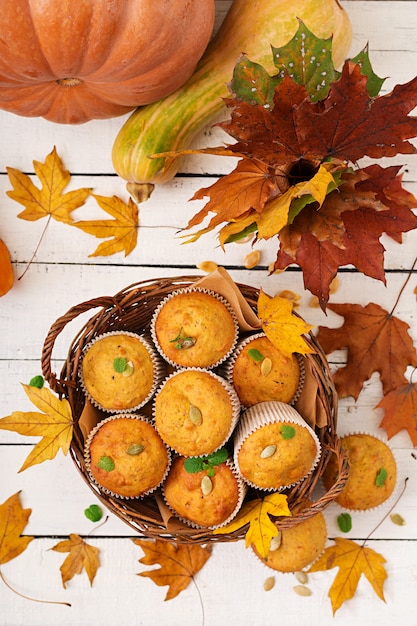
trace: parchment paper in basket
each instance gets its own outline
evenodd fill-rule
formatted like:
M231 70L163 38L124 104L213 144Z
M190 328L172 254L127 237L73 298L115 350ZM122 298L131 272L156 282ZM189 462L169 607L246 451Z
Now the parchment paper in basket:
M259 330L262 324L256 314L248 303L231 277L224 268L219 267L214 271L193 283L194 287L204 287L222 295L230 304L235 311L241 331Z

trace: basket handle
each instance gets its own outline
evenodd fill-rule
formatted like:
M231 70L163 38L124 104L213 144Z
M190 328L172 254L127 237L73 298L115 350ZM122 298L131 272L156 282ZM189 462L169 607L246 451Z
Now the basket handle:
M41 366L43 375L48 382L51 388L55 391L63 392L62 381L58 380L55 373L52 372L51 365L52 352L58 335L62 332L66 325L80 315L92 309L99 307L103 309L110 308L119 307L119 303L116 298L107 296L92 299L71 307L67 312L56 320L51 326L43 345L41 361Z

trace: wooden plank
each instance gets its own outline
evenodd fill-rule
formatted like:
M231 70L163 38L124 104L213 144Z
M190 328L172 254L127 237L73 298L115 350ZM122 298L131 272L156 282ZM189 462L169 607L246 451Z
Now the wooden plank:
M3 623L14 626L65 625L89 626L93 623L108 624L157 624L173 626L193 626L204 623L208 626L221 623L227 614L228 623L249 626L269 626L274 616L283 616L293 626L305 626L307 614L309 623L327 626L336 623L340 626L369 626L371 617L381 626L388 626L401 619L402 623L412 626L415 613L412 599L415 585L416 542L398 541L369 541L368 546L386 557L385 603L379 600L364 577L359 581L357 593L351 601L345 603L333 617L327 594L337 570L309 575L308 585L313 595L305 598L296 595L292 588L298 583L292 574L279 574L268 569L247 551L241 543L215 547L212 556L190 585L175 599L164 603L167 587L156 587L150 579L136 575L152 569L137 562L143 555L142 549L128 539L112 540L91 538L87 541L100 549L101 566L91 589L85 571L68 583L66 591L62 588L59 568L66 555L50 551L59 538L34 540L21 556L2 567L2 573L16 589L33 597L71 603L71 607L36 604L18 597L1 584L0 591ZM268 594L263 588L263 582L271 575L275 575L276 585Z

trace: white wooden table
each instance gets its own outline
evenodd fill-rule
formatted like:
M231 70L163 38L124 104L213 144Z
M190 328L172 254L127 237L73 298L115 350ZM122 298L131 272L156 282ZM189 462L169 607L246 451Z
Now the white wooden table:
M35 440L0 430L0 503L20 490L22 505L33 510L24 533L35 537L23 554L1 567L4 577L20 592L36 598L69 602L72 606L37 604L19 597L0 582L0 625L7 626L121 624L185 626L204 623L197 591L192 584L175 599L164 603L166 588L157 587L151 580L136 575L147 568L137 562L144 554L132 541L132 529L113 515L98 529L82 513L96 499L79 476L70 458L59 454L56 459L17 473ZM261 243L261 264L253 270L243 269L243 260L251 244L230 245L224 255L213 238L204 237L196 244L183 247L175 236L175 229L185 225L197 207L188 201L195 191L208 183L203 176L227 172L227 160L192 157L173 182L156 189L149 201L141 206L138 246L126 259L122 256L89 258L98 243L88 235L51 221L34 260L23 279L0 301L0 416L32 408L19 384L40 373L40 358L43 341L53 321L75 304L97 296L110 295L135 282L156 277L200 273L195 264L208 258L228 268L233 278L273 293L288 288L302 295L301 315L312 324L335 325L339 323L330 312L326 318L319 309L309 307L310 294L303 291L301 272L293 271L269 277L265 267L274 260L275 248ZM417 459L408 435L403 431L391 440L403 476L409 477L406 491L395 510L406 519L406 526L395 525L387 518L367 543L386 558L385 604L379 600L363 577L354 598L342 606L333 618L327 593L337 570L310 575L308 584L313 593L310 597L299 597L292 589L296 582L293 575L276 574L275 588L266 593L262 583L272 573L246 551L243 542L215 545L212 557L196 578L205 610L205 626L222 625L265 626L280 622L294 626L324 626L336 623L342 626L392 625L396 621L408 626L417 626L417 615L414 604L417 587ZM125 118L89 123L78 127L58 126L39 119L26 119L0 111L1 134L0 151L0 235L10 248L16 276L21 275L35 248L44 227L44 220L31 223L15 218L21 207L4 194L10 188L6 165L33 174L32 159L43 161L54 145L72 175L71 187L91 186L101 195L116 194L127 200L124 181L114 175L110 158L112 143ZM417 1L344 0L353 28L352 54L358 53L368 41L374 69L381 76L387 76L384 90L413 78L417 70ZM385 239L387 287L356 272L343 272L332 302L377 303L390 310L416 255L417 233L405 234L403 246ZM100 549L101 565L91 588L84 572L63 588L59 568L65 556L49 549L71 533L90 534L89 542ZM382 395L378 376L373 375L356 403L350 398L340 402L339 432L362 429L385 436L378 426L383 414L374 408ZM412 337L417 341L415 273L401 298L396 315L410 324ZM359 541L367 537L388 510L384 508L374 513L353 515L353 530L345 536ZM417 156L395 159L405 165L405 187L417 194ZM329 540L341 534L335 521L340 509L332 504L326 511ZM68 329L53 354L58 372L74 330ZM228 2L217 2L217 6L224 9Z

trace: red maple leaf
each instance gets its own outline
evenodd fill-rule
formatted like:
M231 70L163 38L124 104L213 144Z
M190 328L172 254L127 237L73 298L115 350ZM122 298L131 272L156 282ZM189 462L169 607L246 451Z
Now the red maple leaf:
M380 425L381 428L385 429L389 439L395 435L403 429L407 431L412 442L413 446L417 446L417 383L407 383L396 388L385 395L376 407L384 409L385 413Z
M327 355L336 350L347 348L347 364L336 371L334 379L340 397L352 396L357 399L365 381L369 379L374 372L379 372L383 388L384 395L396 388L407 383L405 372L408 366L417 366L417 355L412 339L408 333L409 325L386 311L377 304L370 303L364 307L357 304L335 304L329 305L329 309L344 317L344 324L338 328L319 327L317 338Z

